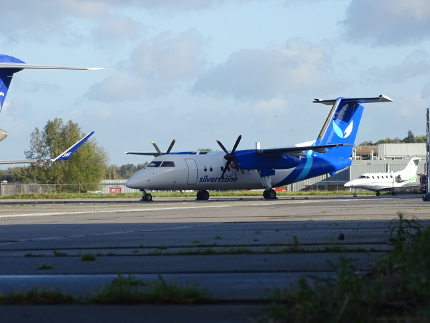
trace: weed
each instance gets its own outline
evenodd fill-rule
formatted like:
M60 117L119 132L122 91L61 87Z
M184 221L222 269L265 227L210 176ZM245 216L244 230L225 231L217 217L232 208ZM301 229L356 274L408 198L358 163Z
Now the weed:
M423 230L416 219L407 220L402 212L397 212L398 219L390 224L391 241L394 247L392 251L384 257L375 261L374 265L370 271L366 271L366 276L359 273L353 265L351 260L341 256L337 265L331 264L335 276L329 279L315 278L300 278L297 285L287 290L274 290L271 295L272 304L269 308L266 321L275 322L331 322L412 321L427 322L430 305L430 286L428 282L430 271L430 228Z
M167 250L168 248L168 246L164 245L160 246L158 246L157 249L160 250Z
M41 264L36 268L39 270L44 270L51 269L55 266L48 264L43 263Z
M260 234L262 232L260 230L256 230L255 232L256 234Z
M199 244L200 242L200 241L196 239L191 242L194 244Z
M30 305L43 304L70 304L79 302L72 296L68 295L56 290L40 290L37 288L33 288L25 292L13 292L9 294L5 295L0 295L0 304L5 305L9 304L20 305L25 305L32 304Z
M214 239L219 240L221 240L223 238L218 235L214 237Z
M96 255L91 253L86 253L81 256L81 261L95 261L96 259Z
M279 232L279 229L275 229L275 232Z
M57 257L65 257L69 255L66 253L60 252L56 250L53 250L54 256Z
M43 254L39 254L27 253L23 256L26 257L42 257L46 256Z
M124 277L119 274L117 278L109 285L105 285L97 292L93 294L89 301L90 303L107 304L127 304L150 303L191 303L200 302L206 300L208 295L206 290L199 288L197 284L181 286L174 282L167 282L160 274L155 281L144 282L131 275Z
M116 256L116 254L112 252L110 252L105 255L107 256Z

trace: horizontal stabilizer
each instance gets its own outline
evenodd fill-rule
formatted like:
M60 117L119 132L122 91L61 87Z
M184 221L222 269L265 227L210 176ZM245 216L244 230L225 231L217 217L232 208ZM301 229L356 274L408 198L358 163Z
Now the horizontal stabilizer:
M380 95L379 97L365 98L339 98L343 101L347 103L354 102L361 103L365 103L386 102L393 102L393 100L388 97L384 95ZM333 105L337 100L338 99L326 100L318 99L314 99L313 103L321 103L327 105Z
M37 65L22 63L11 63L7 62L5 63L0 63L0 69L4 68L15 69L53 69L74 70L100 70L105 68L100 68L80 67L61 66L41 65Z
M53 162L54 162L62 160L66 160L70 158L82 145L84 143L94 134L94 130L86 135L73 145L65 151L55 158L51 159L34 159L16 160L0 161L0 164L9 164L30 163Z
M263 149L257 150L257 154L268 155L284 154L285 153L292 155L304 155L304 151L308 150L312 150L316 152L320 152L322 153L327 151L327 147L329 149L344 146L349 146L352 144L329 144L327 145L311 146L293 147L281 148L267 149Z

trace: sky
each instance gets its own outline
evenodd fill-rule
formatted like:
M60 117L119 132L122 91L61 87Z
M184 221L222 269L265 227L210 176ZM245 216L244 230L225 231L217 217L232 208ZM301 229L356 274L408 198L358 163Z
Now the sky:
M409 129L416 135L425 135L426 108L430 106L430 0L108 0L21 0L19 7L14 1L0 0L0 54L10 55L30 64L96 67L105 68L97 71L25 70L15 74L0 116L0 127L8 132L8 137L0 144L2 160L24 158L24 151L29 150L31 133L56 117L77 123L85 133L95 130L94 139L108 152L111 165L138 164L152 159L145 156L124 155L124 151L153 151L152 140L164 151L175 138L174 151L187 151L208 148L220 150L215 140L220 140L228 150L232 148L237 137L243 135L238 149L255 148L255 142L260 142L262 148L284 147L316 138L330 109L327 105L311 103L314 98L333 99L340 97L373 97L383 94L393 99L393 103L366 104L356 143L396 137L405 138Z

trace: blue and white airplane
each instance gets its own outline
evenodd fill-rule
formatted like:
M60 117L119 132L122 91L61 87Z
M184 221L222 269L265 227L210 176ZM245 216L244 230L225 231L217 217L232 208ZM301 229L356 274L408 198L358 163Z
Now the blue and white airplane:
M14 57L6 55L0 54L0 113L2 108L7 94L10 86L13 75L18 72L24 69L53 69L76 70L99 70L104 68L71 67L69 66L62 66L40 65L28 64ZM7 136L7 131L0 129L0 141L4 140Z
M237 139L232 150L228 151L220 141L216 141L223 151L205 152L170 152L176 140L173 140L168 150L164 153L153 142L156 152L126 152L126 154L145 155L151 155L155 157L148 166L140 170L125 183L128 188L140 189L143 193L141 201L152 201L152 196L147 190L197 190L197 200L206 200L210 197L208 190L223 190L264 189L263 198L268 199L276 199L276 192L272 187L278 187L329 173L331 175L350 166L352 162L351 155L364 107L360 104L379 102L392 102L391 98L381 95L379 97L365 98L339 98L331 100L324 100L316 99L312 102L333 106L318 136L315 141L298 144L292 147L271 149L258 149L236 150L241 139L241 135Z

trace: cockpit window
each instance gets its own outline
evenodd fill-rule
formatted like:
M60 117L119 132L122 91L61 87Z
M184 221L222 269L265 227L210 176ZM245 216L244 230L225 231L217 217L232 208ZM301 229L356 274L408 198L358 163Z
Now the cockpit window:
M160 166L162 162L160 161L154 161L150 163L150 165L149 163L147 167L160 167Z
M162 167L175 167L175 163L172 161L164 161L161 166Z

